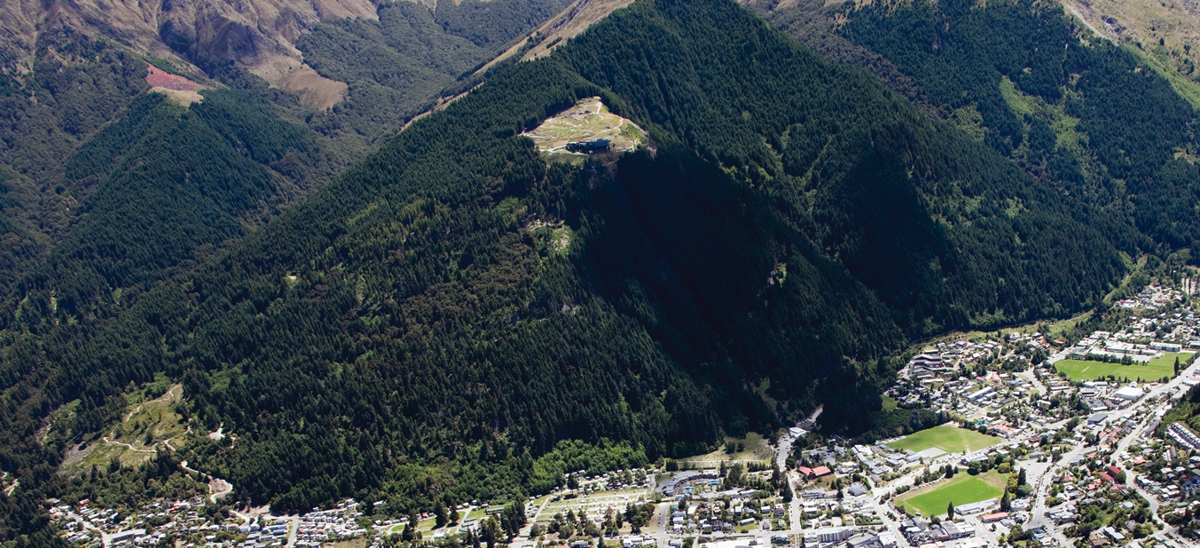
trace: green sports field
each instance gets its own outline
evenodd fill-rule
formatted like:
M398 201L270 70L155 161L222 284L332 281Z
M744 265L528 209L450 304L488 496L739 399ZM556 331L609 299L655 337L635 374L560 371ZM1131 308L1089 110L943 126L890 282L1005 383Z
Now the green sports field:
M1179 357L1182 366L1193 354L1185 353L1165 353L1161 356L1154 358L1144 365L1127 365L1081 360L1063 360L1055 363L1055 368L1064 373L1072 380L1094 380L1104 378L1111 375L1119 379L1127 378L1134 380L1157 381L1163 377L1174 377L1174 358Z
M949 503L952 502L957 506L999 497L1003 494L1003 487L1007 477L993 471L979 476L971 476L962 471L954 478L934 486L916 490L899 497L896 503L897 507L903 507L919 511L925 517L945 514Z
M1000 442L1001 438L983 434L973 430L967 430L951 425L943 425L917 432L899 440L889 443L890 447L901 450L907 449L917 452L936 447L947 453L971 452L980 450Z

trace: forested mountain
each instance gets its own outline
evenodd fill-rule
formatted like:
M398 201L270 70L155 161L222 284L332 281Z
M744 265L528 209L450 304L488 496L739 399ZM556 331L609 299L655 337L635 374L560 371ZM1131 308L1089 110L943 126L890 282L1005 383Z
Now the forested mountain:
M367 154L445 87L475 85L460 78L562 4L497 0L488 4L386 5L371 19L321 23L295 43L321 75L349 83L347 101L319 112L233 63L209 63L203 101L184 108L144 91L145 58L113 43L76 37L43 43L42 67L7 83L5 108L42 126L6 125L6 213L7 315L0 322L0 470L15 474L22 487L1 502L0 540L52 544L38 507L44 498L82 490L55 473L67 446L92 440L126 408L122 395L163 376L183 383L187 404L180 410L197 432L224 427L238 442L197 439L180 457L236 485L236 499L281 510L305 509L347 496L388 502L379 510L393 515L443 502L547 491L569 470L625 467L704 450L723 436L772 426L824 404L823 428L851 434L866 429L905 341L953 329L982 328L1069 314L1093 306L1124 277L1128 258L1146 252L1164 255L1197 241L1193 112L1166 81L1121 49L1087 37L1051 5L955 1L855 7L794 3L756 7L825 54L871 70L830 62L729 0L643 0L615 13L540 60L498 68L486 83ZM591 95L650 132L650 145L607 165L549 163L521 133ZM52 204L60 228L30 230L50 214L32 214L28 203ZM70 94L89 89L106 100L87 110Z
M45 525L41 487L51 485L62 446L38 447L30 430L50 409L42 406L62 399L40 393L50 376L75 374L54 353L88 351L95 332L164 281L184 275L329 180L417 112L458 74L498 52L511 38L537 24L553 5L504 0L485 4L470 2L440 6L437 23L405 30L397 39L433 43L422 52L404 48L379 63L401 62L435 69L391 86L405 95L406 103L385 105L359 100L346 111L313 109L303 94L275 87L236 58L182 48L174 54L121 31L129 21L105 21L104 17L120 17L129 5L79 18L72 10L95 7L80 2L55 13L52 3L6 3L0 63L0 109L8 122L0 126L0 209L0 300L7 311L2 344L10 355L0 373L13 405L3 422L5 440L13 441L0 457L0 470L22 471L27 491L1 500L0 540L24 539ZM148 65L192 79L203 90L201 100L184 109L157 94L149 94ZM72 418L82 431L98 432L118 407L122 389L103 394ZM434 12L421 6L402 6L407 15L426 22ZM350 75L351 85L368 81L366 76ZM362 111L372 111L374 119L355 118Z
M988 3L985 7L969 1L876 3L864 6L803 1L756 5L774 23L819 50L870 69L898 90L1014 161L1020 168L1075 199L1133 222L1141 232L1167 248L1195 247L1200 238L1200 219L1193 213L1200 197L1200 172L1194 164L1197 147L1195 109L1136 46L1114 44L1096 35L1064 11L1061 4L1025 1Z
M385 499L392 514L446 500L545 490L560 481L567 466L588 466L588 452L563 440L627 443L611 467L695 452L720 439L824 404L823 425L831 431L860 432L880 405L879 384L893 372L890 356L908 337L1069 313L1092 305L1125 274L1121 253L1134 254L1147 239L1122 218L1024 173L996 152L943 122L932 120L860 69L829 63L728 0L657 0L622 9L543 60L515 64L437 114L419 120L354 168L193 270L177 273L107 319L103 309L69 306L49 290L30 292L13 319L0 358L9 390L0 395L0 465L19 474L26 498L60 489L52 470L64 447L93 433L123 410L121 393L162 373L183 381L193 426L236 433L237 444L203 441L189 450L188 461L237 485L236 497L280 509L304 509L345 496ZM595 95L651 133L653 146L624 156L613 166L547 164L521 132L586 97ZM280 124L260 134L240 123L251 116L222 114L224 91L182 113L140 99L133 109L219 142L233 143L257 164L270 166L309 145ZM189 195L217 220L246 215L273 179L240 169L236 192ZM126 186L143 165L103 144L140 126L134 117L105 129L74 166L115 166L105 184ZM99 276L146 277L139 260L94 262ZM43 441L33 439L42 416L68 402L77 402L74 415L58 414ZM193 240L201 244L236 233L231 223ZM380 33L374 47L382 56L398 47ZM9 532L31 532L36 526L10 520Z
M173 61L144 54L159 50L118 31L122 25L105 26L116 35L95 37L75 28L72 16L20 25L15 51L0 60L0 107L11 122L0 128L0 182L4 190L0 267L0 299L17 312L11 319L42 314L19 305L32 291L54 295L52 308L64 304L74 317L130 303L158 281L187 270L337 174L426 107L443 88L561 7L553 2L502 0L485 4L472 0L460 4L444 3L434 10L408 2L380 7L381 21L357 19L316 26L310 35L300 36L318 65L350 83L348 99L329 111L307 107L304 95L273 87L233 59L183 49ZM147 64L192 78L199 87L217 88L188 112L169 115L138 98L148 90ZM341 50L324 48L320 37L344 37L338 29L376 29L358 41L346 39ZM179 177L191 180L193 168L208 172L209 178L176 194ZM109 173L124 162L144 165L138 172ZM209 72L205 74L183 60L191 60ZM178 115L186 121L177 126L169 117ZM5 9L33 9L22 4ZM209 131L204 138L190 131Z
M3 126L5 153L0 172L5 174L8 230L5 268L0 273L0 295L14 313L5 322L42 314L17 304L34 292L54 295L52 307L65 306L73 320L95 315L94 307L127 302L165 277L184 271L340 171L346 160L333 153L333 144L299 123L280 118L287 111L265 100L264 94L221 89L204 91L205 100L182 109L158 93L146 95L146 58L107 43L66 30L43 45L47 48L21 86L0 98L12 123Z

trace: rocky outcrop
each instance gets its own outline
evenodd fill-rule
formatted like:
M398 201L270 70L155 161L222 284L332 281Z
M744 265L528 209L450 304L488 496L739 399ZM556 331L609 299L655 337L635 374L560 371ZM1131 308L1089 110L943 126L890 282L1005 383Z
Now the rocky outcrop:
M333 82L316 82L301 60L300 52L294 47L295 40L318 21L348 18L376 18L375 0L8 0L0 4L0 61L11 71L31 56L40 35L57 27L66 27L91 35L102 35L140 52L166 58L177 58L196 64L209 60L231 60L246 67L272 84L284 86L298 81L328 89ZM329 93L323 93L321 103L328 103ZM293 77L299 71L305 78Z

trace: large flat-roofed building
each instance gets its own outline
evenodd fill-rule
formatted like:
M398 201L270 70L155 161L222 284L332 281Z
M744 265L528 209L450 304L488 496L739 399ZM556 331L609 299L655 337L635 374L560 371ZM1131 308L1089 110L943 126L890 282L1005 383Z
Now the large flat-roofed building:
M987 511L995 507L998 507L999 499L994 498L983 501L955 506L956 515L970 515Z
M1140 388L1133 387L1124 387L1118 390L1113 394L1113 398L1128 401L1135 401L1141 398L1144 393Z

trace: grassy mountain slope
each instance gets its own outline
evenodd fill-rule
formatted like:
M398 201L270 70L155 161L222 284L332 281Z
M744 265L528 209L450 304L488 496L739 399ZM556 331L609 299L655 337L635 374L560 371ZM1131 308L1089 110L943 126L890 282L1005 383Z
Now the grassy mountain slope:
M255 74L275 84L304 83L288 80L285 76L302 68L293 43L304 31L322 21L359 17L373 17L376 5L368 0L257 0L240 4L200 2L189 0L176 0L168 2L143 2L132 0L101 2L83 1L12 1L0 6L0 21L4 22L4 32L0 34L0 72L20 78L37 57L45 36L66 28L90 37L103 37L138 53L201 64L207 60L232 60L253 70Z
M306 61L324 75L350 84L346 100L331 111L316 115L311 126L332 137L358 137L370 143L381 137L392 135L416 114L426 109L443 89L456 83L459 76L495 56L504 45L565 7L566 3L560 0L498 0L487 2L471 0L457 4L446 2L431 10L420 4L401 2L381 5L378 9L378 20L346 19L319 25L296 41Z
M1118 2L1110 0L1085 1L1065 0L1063 4L1066 10L1080 20L1097 36L1110 40L1138 56L1166 77L1180 95L1186 98L1195 106L1200 107L1200 71L1196 70L1198 51L1191 51L1200 41L1200 8L1189 2L1138 1Z

